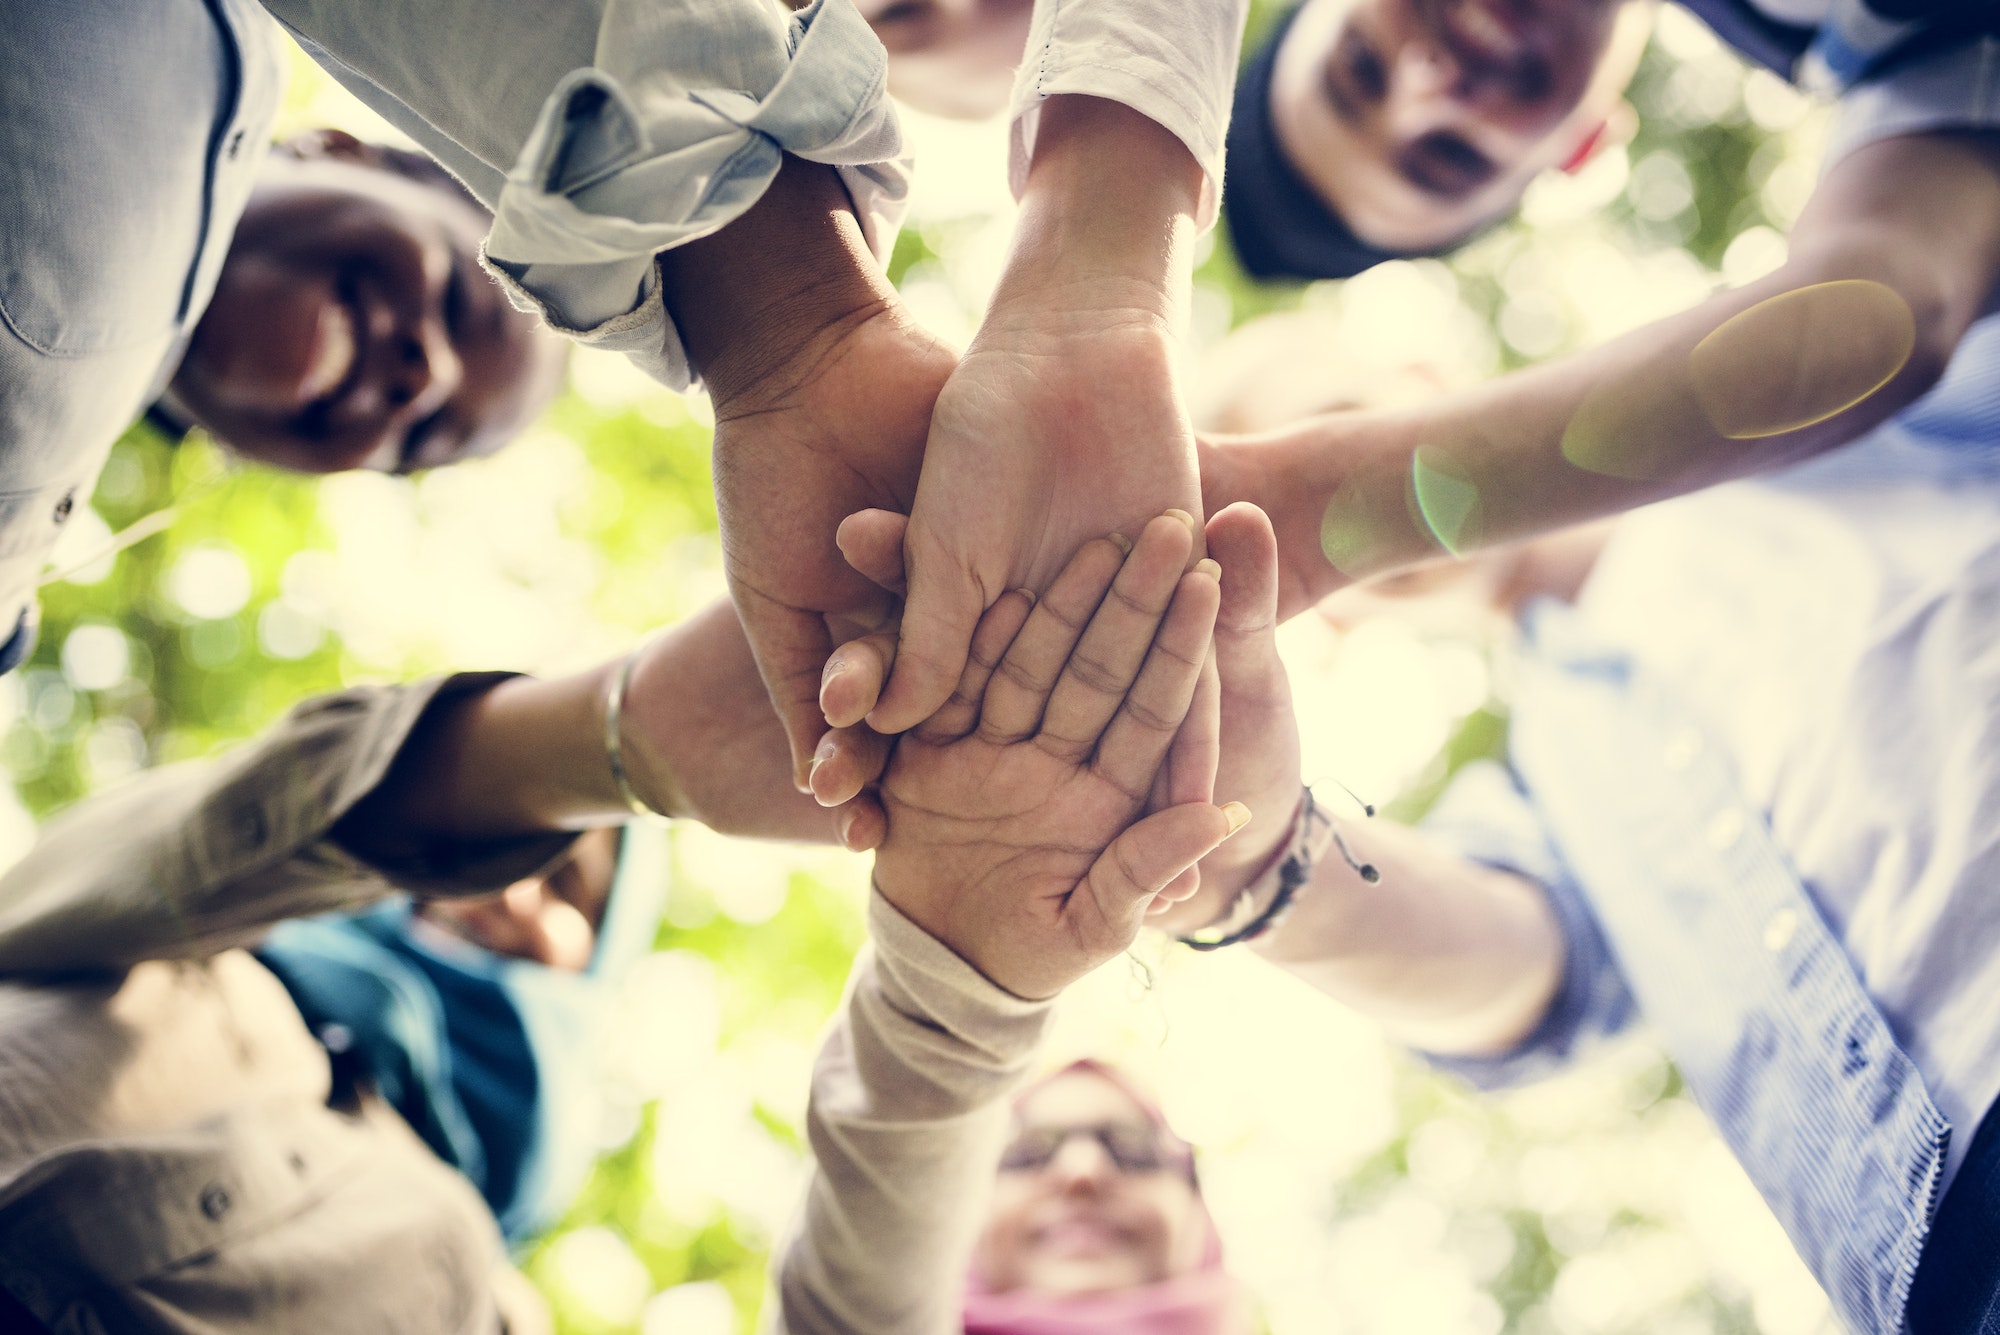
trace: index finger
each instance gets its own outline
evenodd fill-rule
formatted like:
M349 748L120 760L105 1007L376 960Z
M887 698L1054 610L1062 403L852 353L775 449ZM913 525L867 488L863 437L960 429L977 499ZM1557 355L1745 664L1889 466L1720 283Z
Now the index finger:
M1215 617L1220 600L1219 565L1205 557L1180 579L1173 601L1136 680L1103 735L1091 768L1137 802L1144 800L1188 712L1210 650Z

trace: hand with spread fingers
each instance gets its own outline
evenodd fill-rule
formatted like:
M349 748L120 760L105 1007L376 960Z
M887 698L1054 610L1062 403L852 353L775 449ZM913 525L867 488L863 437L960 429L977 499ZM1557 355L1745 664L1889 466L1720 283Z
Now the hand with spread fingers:
M924 725L900 739L881 788L890 830L876 857L875 885L894 906L999 986L1027 999L1050 996L1130 945L1155 900L1250 817L1240 804L1178 803L1141 817L1160 790L1170 746L1186 718L1210 644L1220 593L1220 567L1206 559L1187 570L1193 533L1180 516L1162 516L1149 522L1129 550L1113 539L1094 539L1077 552L1039 601L1020 591L1006 593L981 619L955 692Z

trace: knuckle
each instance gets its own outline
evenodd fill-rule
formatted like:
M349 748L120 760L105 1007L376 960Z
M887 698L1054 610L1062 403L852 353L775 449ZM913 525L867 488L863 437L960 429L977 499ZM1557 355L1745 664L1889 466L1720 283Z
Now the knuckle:
M1169 733L1177 731L1181 722L1180 717L1170 717L1143 702L1128 699L1123 707L1123 711L1132 722L1149 731Z
M1024 692L1037 695L1047 691L1050 684L1048 680L1042 678L1031 668L1017 659L1009 658L1000 663L996 670L997 675Z
M1067 764L1076 764L1088 755L1094 743L1094 738L1081 739L1045 731L1037 735L1037 743L1040 748L1055 758Z
M1111 599L1124 608L1141 617L1149 619L1157 617L1164 609L1164 601L1152 601L1136 596L1120 586L1114 586L1110 594Z
M1046 599L1039 606L1040 612L1066 630L1074 633L1080 631L1088 619L1088 615L1076 615L1063 608L1058 599Z
M1080 654L1070 660L1066 673L1079 685L1099 694L1121 695L1126 688L1128 673L1097 658Z

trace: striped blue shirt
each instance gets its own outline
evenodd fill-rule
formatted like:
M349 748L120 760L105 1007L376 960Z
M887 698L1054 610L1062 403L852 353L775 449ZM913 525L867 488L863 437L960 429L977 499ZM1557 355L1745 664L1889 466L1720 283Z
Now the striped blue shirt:
M1503 1058L1445 1063L1488 1086L1532 1079L1644 1015L1851 1328L1874 1335L1897 1332L1936 1205L2000 1082L2000 920L1990 894L2000 873L2000 316L1976 324L1940 385L1898 419L1843 450L1771 479L1733 484L1626 517L1574 608L1544 604L1530 617L1517 665L1508 768L1484 765L1462 773L1426 825L1474 859L1520 871L1546 887L1568 944L1565 983L1536 1034Z

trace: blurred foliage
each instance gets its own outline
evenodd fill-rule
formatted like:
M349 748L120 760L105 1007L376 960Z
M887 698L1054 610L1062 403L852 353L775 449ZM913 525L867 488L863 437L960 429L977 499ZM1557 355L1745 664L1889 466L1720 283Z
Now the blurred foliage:
M141 425L121 440L57 560L82 569L45 589L41 641L27 669L0 684L4 755L20 801L16 827L139 767L201 754L260 729L296 700L349 682L470 666L561 670L609 653L721 591L702 405L637 382L622 364L578 355L575 386L526 440L496 459L428 479L302 479L236 466L200 437L178 444ZM1356 1160L1327 1168L1283 1167L1319 1204L1286 1230L1317 1229L1284 1257L1257 1247L1236 1254L1280 1335L1338 1329L1541 1332L1812 1330L1814 1317L1745 1184L1714 1165L1715 1143L1663 1060L1642 1050L1553 1089L1481 1100L1403 1056L1386 1059L1389 1125ZM646 984L630 997L629 1028L664 1048L632 1058L598 1171L561 1225L522 1259L571 1335L708 1335L750 1328L762 1297L763 1267L800 1167L805 1065L862 935L858 863L727 846L700 832L676 832L677 880ZM1450 262L1413 266L1470 323L1473 372L1499 371L1573 346L1620 318L1559 297L1555 276L1589 244L1671 261L1699 287L1770 256L1741 239L1785 230L1801 194L1801 111L1672 13L1630 92L1640 127L1592 179L1610 188L1600 206L1502 226ZM889 266L898 284L945 294L969 321L983 298L964 258L994 240L993 218L925 215L920 205ZM1218 235L1197 274L1208 344L1265 313L1311 308L1379 319L1340 284L1258 286L1245 279ZM1436 758L1410 772L1390 814L1419 815L1459 765L1502 748L1504 702L1461 703ZM1400 1262L1429 1256L1411 1291L1462 1295L1420 1319L1370 1307ZM292 127L361 116L303 63L287 106ZM167 531L93 562L112 532L171 507ZM1334 1008L1283 991L1264 1014L1335 1026ZM1256 1137L1212 1146L1216 1198ZM1251 41L1277 10L1257 4Z

